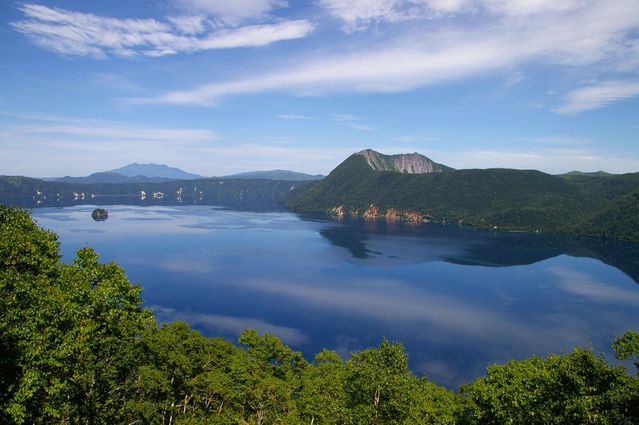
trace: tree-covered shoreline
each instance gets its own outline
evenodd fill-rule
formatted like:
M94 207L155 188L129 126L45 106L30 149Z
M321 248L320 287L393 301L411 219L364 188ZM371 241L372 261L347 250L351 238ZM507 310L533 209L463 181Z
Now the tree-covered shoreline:
M207 338L182 321L159 325L149 310L142 307L141 288L130 283L123 270L115 263L103 264L91 248L80 249L72 263L62 263L56 234L38 227L26 211L0 206L0 352L0 422L9 424L34 423L113 424L117 423L186 424L453 424L552 423L639 424L639 377L629 375L621 366L611 366L589 349L578 348L567 354L536 357L488 367L486 375L462 386L456 393L440 387L425 377L416 375L409 369L407 356L401 343L382 340L379 346L358 352L343 360L335 351L323 350L310 362L271 334L259 335L253 330L243 331L236 345L219 337ZM639 355L639 333L628 332L613 345L621 358Z
M296 212L330 213L337 215L421 222L425 219L441 223L459 223L482 229L537 232L589 236L634 242L639 242L639 173L617 175L587 174L552 175L534 170L499 169L468 169L418 174L373 170L362 155L354 154L347 158L324 179L287 193L283 201L287 207Z

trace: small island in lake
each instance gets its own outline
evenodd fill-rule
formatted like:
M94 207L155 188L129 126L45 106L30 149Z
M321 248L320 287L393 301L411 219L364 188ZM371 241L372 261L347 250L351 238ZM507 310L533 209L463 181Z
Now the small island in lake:
M91 215L94 220L97 221L105 221L108 217L108 211L105 209L98 208L93 211Z

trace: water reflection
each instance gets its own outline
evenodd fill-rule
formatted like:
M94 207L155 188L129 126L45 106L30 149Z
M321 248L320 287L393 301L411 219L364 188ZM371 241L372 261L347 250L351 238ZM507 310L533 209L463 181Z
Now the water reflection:
M501 267L534 264L563 254L578 257L593 258L620 269L639 284L639 245L616 241L593 238L573 237L527 233L491 233L466 227L431 225L416 226L402 223L389 223L382 221L368 221L353 219L348 221L321 229L320 234L336 246L348 249L354 258L374 260L379 264L383 262L404 262L444 261L462 265L475 265ZM388 243L388 235L399 237L396 244Z
M589 345L612 360L611 339L639 323L639 286L629 276L636 276L637 246L527 234L493 234L464 228L361 222L336 222L284 213L239 212L208 207L111 207L109 221L93 223L86 207L35 210L39 223L60 233L65 260L71 260L74 250L88 244L103 254L102 260L121 263L132 280L143 284L145 303L153 308L159 321L184 320L204 333L235 339L245 326L276 334L310 358L323 348L335 349L343 355L378 343L383 336L405 343L412 368L451 388L482 374L489 363L566 351L578 345Z
M260 333L267 333L276 334L285 344L296 345L301 345L308 341L308 337L297 329L289 327L275 325L258 319L199 313L190 311L178 311L172 308L168 308L161 306L149 306L153 309L155 317L162 322L168 322L178 320L184 321L195 327L202 327L216 335L223 334L239 335L245 329L249 328L257 330Z

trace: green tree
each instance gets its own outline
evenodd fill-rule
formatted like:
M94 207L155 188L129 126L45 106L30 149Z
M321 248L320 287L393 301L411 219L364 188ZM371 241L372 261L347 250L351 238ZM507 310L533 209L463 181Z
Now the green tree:
M613 343L612 347L615 351L618 359L624 360L632 357L639 356L639 332L627 330L624 334L616 339ZM639 374L639 361L635 362L635 364L638 369Z
M303 371L308 365L301 354L282 344L278 337L270 334L258 335L255 330L247 329L240 336L238 341L247 347L246 354L247 361L244 372L236 377L242 382L243 388L244 408L247 413L246 419L259 425L269 423L297 423L297 412L293 399L301 385Z
M38 228L25 211L0 207L1 260L0 289L3 303L0 313L0 326L3 352L9 353L2 359L2 413L7 421L19 423L46 419L50 421L95 423L117 419L118 406L123 400L122 385L130 367L130 350L141 331L153 323L149 312L141 307L140 288L130 284L121 268L114 264L99 264L97 254L88 248L80 250L73 264L61 264L55 234Z
M173 423L178 419L196 418L206 411L200 404L198 385L202 375L210 372L215 365L212 361L214 348L211 340L192 330L187 323L177 321L164 325L158 329L152 329L145 333L140 343L140 352L141 360L139 369L131 376L129 398L132 402L127 405L129 412L135 417L148 423Z
M299 393L297 402L302 422L312 424L337 424L344 423L346 418L346 405L347 401L345 389L345 368L343 360L335 351L323 350L315 356L312 366L306 368L303 375L303 386Z
M349 397L350 421L356 423L384 424L403 423L409 418L409 407L412 403L415 377L408 367L408 358L402 345L398 343L392 343L384 339L378 348L367 349L353 354L347 362L347 374L346 391Z
M462 387L462 393L472 403L468 413L472 423L491 424L606 424L634 423L638 420L635 394L637 386L637 380L625 374L624 368L608 366L602 358L583 348L579 348L566 355L553 355L543 358L534 356L529 359L518 361L511 361L506 364L489 366L487 376Z

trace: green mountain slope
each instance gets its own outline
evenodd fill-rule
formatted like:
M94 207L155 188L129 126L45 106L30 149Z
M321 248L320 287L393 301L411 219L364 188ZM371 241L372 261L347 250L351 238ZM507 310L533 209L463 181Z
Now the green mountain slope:
M141 175L130 177L114 172L97 172L85 177L75 177L67 176L56 179L54 181L65 183L80 184L103 183L120 183L161 182L171 180L170 178L158 177L148 177Z
M287 170L279 170L245 172L226 176L222 178L251 179L266 179L271 180L294 181L309 181L320 180L325 177L319 174L317 175L312 175L304 173Z
M600 236L613 239L632 241L639 241L639 189L612 203L583 223L579 231L585 234Z
M445 222L461 222L478 227L511 230L578 233L606 235L617 238L628 228L639 222L639 216L625 213L623 220L619 218L620 228L611 233L605 232L606 220L598 216L607 217L607 208L623 211L630 210L626 205L635 202L633 197L623 201L626 208L614 206L635 190L639 190L639 174L584 176L565 178L532 170L492 169L445 170L441 172L414 174L391 171L375 171L363 155L354 153L324 179L288 195L286 205L296 211L317 212L333 210L333 213L359 216L414 219L417 212L417 220L428 219ZM582 228L590 222L590 229ZM639 236L633 236L631 240L639 240Z

